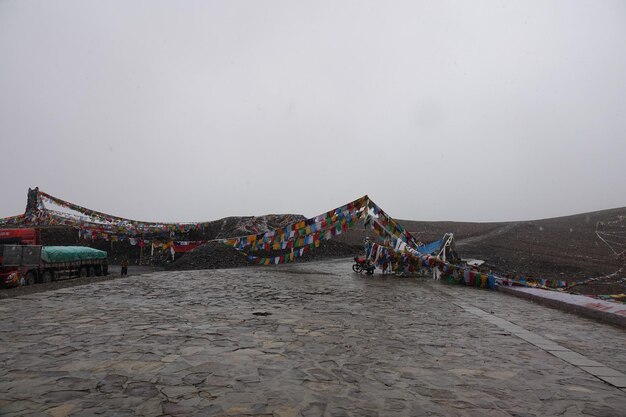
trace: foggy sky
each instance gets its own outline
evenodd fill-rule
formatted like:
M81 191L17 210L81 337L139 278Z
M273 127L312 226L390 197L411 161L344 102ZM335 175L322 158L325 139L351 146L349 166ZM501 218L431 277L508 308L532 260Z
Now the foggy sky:
M626 206L626 1L614 1L314 1L6 1L0 1L0 155L3 177L0 196L0 217L23 213L29 185L83 206L132 219L163 221L203 221L234 215L296 213L313 216L367 194L395 218L418 220L494 221L535 219Z

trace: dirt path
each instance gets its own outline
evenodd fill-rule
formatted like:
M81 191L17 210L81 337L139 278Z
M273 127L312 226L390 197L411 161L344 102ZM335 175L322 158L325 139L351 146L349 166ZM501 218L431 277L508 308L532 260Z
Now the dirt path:
M496 238L500 235L507 233L515 228L519 224L516 222L511 222L513 223L508 223L498 228L492 230L485 234L456 240L456 245L459 247L480 243L489 240Z

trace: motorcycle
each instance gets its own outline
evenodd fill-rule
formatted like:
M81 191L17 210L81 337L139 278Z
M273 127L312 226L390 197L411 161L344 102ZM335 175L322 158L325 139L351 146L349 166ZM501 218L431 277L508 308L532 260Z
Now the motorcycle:
M355 264L353 264L352 268L354 272L359 273L361 273L365 271L367 275L373 275L375 269L375 265L373 265L368 259L367 261L365 257L354 257Z

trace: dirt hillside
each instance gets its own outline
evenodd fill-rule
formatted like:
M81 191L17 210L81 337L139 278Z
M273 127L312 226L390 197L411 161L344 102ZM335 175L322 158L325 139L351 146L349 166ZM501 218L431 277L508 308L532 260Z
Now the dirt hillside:
M578 288L582 292L614 293L626 287L624 267L626 243L626 207L563 217L530 221L491 223L398 221L423 243L436 240L448 232L454 233L459 255L464 258L478 258L486 261L485 267L498 273L574 281L613 274L605 286L591 290L592 286ZM265 231L304 219L302 215L270 215L257 217L231 217L215 221L204 232L193 232L181 239L195 240L237 236ZM245 257L231 249L215 243L211 243L181 257L172 264L165 265L171 269L199 269L243 266L247 264ZM127 242L79 241L75 230L59 228L43 230L42 237L46 245L69 245L84 244L109 251L112 265L127 256L133 264L139 261L139 246L132 246ZM324 245L299 261L331 257L345 257L357 254L365 236L372 236L372 231L361 224ZM599 230L600 236L612 238L612 249L597 235ZM143 263L148 262L144 253Z

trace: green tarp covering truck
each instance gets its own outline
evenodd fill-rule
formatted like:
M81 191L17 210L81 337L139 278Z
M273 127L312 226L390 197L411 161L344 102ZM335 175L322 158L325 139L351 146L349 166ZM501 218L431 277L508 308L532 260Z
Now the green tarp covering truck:
M42 261L47 263L64 262L72 262L86 260L92 260L107 259L107 252L88 247L74 246L42 246L41 257Z

